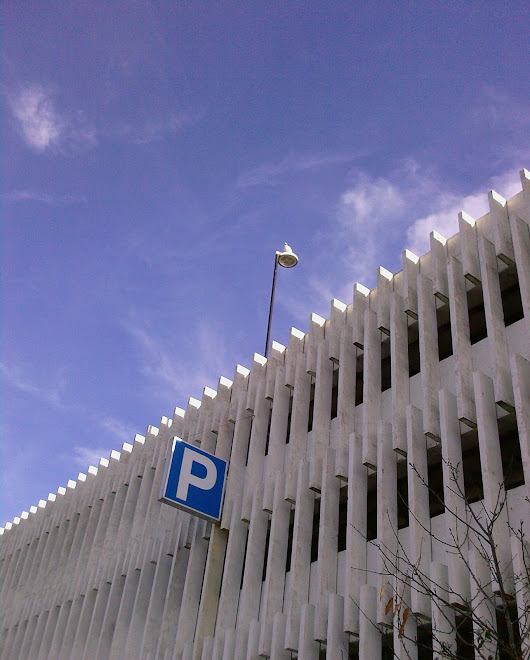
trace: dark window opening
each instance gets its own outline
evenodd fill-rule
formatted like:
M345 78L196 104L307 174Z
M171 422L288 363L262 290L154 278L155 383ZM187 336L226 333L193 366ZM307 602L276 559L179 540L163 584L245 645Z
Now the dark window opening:
M311 551L311 555L310 559L311 563L318 561L318 544L319 538L320 516L320 499L315 499L314 504L314 508L312 530Z
M442 361L453 354L452 338L451 329L449 305L446 303L436 308L438 336L438 344L439 360Z
M286 560L286 566L285 571L286 573L290 571L291 565L292 552L294 529L294 509L291 509L290 520L288 532L288 538Z
M432 627L430 624L425 624L417 626L417 634L418 660L433 660L433 653L432 640L433 642Z
M394 648L393 631L382 635L381 660L394 660L395 657L394 652Z
M443 471L442 466L441 453L439 447L435 447L429 457L428 472L429 502L429 513L431 518L443 514L445 510L444 497Z
M269 547L270 539L271 521L269 516L265 544L264 557L262 575L262 582L265 581L267 572L267 567Z
M516 417L514 411L510 414L498 419L498 428L505 490L509 490L525 484L525 482Z
M474 286L467 291L467 300L470 334L470 343L473 344L487 337L487 330L483 294L481 283Z
M516 488L525 483L517 425L516 414L514 412L497 419L501 457L503 470L504 487L507 491ZM484 496L477 429L469 431L462 436L462 453L465 493L466 500L470 503L481 500Z
M266 438L265 449L264 455L266 456L268 455L270 436L271 425L272 415L272 406L269 410L268 418L268 422Z
M356 359L356 375L355 398L355 407L363 403L364 374L363 370L364 354L361 352Z
M484 495L483 489L482 474L477 432L475 428L461 436L462 444L462 456L464 483L465 497L468 503L472 503L483 499Z
M390 339L387 337L381 344L381 391L383 392L391 388L391 367L390 344Z
M286 435L285 444L288 444L290 442L291 422L292 417L293 397L293 390L289 390L290 395L289 402L289 406L287 422Z
M369 475L367 481L367 497L366 502L367 510L366 537L367 541L373 540L377 538L377 476L375 472L374 474Z
M398 462L397 494L397 505L398 529L409 527L408 485L408 473L407 462L406 460Z
M419 339L419 329L418 322L414 320L408 327L408 350L409 372L409 378L420 372L420 362Z
M508 624L505 611L502 607L496 608L496 622L498 641L499 660L510 660L515 657L522 658L521 650L521 641L519 627L519 620L516 602L512 601L508 606L508 616L511 623L514 636L514 645L510 645L508 630Z
M331 419L336 418L338 413L338 389L339 371L338 366L334 365L332 384L331 407Z
M240 590L242 589L243 585L244 576L246 563L247 556L248 542L248 528L247 526L245 545L241 573L240 586Z
M456 631L456 638L457 646L456 657L462 660L474 660L474 644L472 620L470 616L464 614L456 617L455 621Z
M501 296L505 326L508 326L523 318L524 314L516 266L512 265L500 272L499 273L499 280L501 291Z
M252 432L252 428L254 420L254 415L252 415L251 418L247 443L246 450L245 466L248 465L248 461L250 445L250 440Z
M313 423L314 406L315 388L315 383L313 377L311 377L312 383L311 381L310 394L309 410L308 417L308 432L312 431Z
M339 510L338 527L338 534L337 551L340 552L346 549L347 527L347 506L348 502L347 489L347 485L340 488Z
M359 643L358 639L353 638L350 636L348 651L348 660L359 660Z

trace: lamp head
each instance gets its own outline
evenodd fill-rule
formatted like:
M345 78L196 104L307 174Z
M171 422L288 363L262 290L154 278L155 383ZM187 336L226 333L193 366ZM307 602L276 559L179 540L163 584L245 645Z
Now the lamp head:
M276 252L277 256L278 262L282 267L287 268L291 268L297 265L298 261L298 256L294 253L289 245L285 243L283 252Z

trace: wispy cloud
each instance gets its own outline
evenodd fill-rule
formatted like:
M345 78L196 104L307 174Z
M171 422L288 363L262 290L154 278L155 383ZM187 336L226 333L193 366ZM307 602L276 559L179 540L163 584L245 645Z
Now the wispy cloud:
M150 118L144 122L132 123L123 123L116 127L109 127L106 132L109 137L118 137L138 145L150 143L178 133L186 128L195 124L203 117L202 113L192 113L185 111L177 111L164 118Z
M64 384L64 376L60 373L57 377L59 384L54 386L50 385L42 386L37 384L25 375L20 368L6 365L5 363L0 363L0 371L5 383L17 390L31 395L57 409L61 409L65 407L62 395Z
M503 89L490 85L486 85L483 89L476 105L472 110L472 115L474 119L480 122L486 121L490 125L507 125L511 128L516 130L521 129L527 129L530 125L530 107L519 99L509 94Z
M9 94L9 100L12 114L21 135L27 145L31 148L40 153L50 150L63 150L67 148L79 149L94 145L96 141L96 134L94 129L89 126L82 112L73 113L59 109L53 90L40 85L35 84L24 86L16 92Z
M86 470L90 465L97 467L99 464L100 458L108 458L111 450L107 448L97 447L94 448L85 446L74 446L73 460L74 464L82 470Z
M435 230L448 239L458 231L458 213L463 210L471 216L477 219L486 214L489 210L487 195L488 189L494 189L506 198L513 197L521 188L519 172L515 170L511 170L489 180L489 185L462 197L448 191L440 193L436 198L437 210L414 221L407 231L408 248L420 256L429 250L429 236L431 231Z
M222 375L231 377L235 366L228 357L222 336L204 322L199 322L195 327L193 332L189 333L190 343L189 351L182 351L182 346L177 347L173 342L159 335L151 328L130 321L123 326L128 334L134 339L142 373L149 378L151 392L158 393L167 400L168 390L181 402L191 396L200 397L205 386L216 388L218 379ZM187 357L183 358L183 352Z
M520 190L519 171L509 169L467 194L461 194L441 185L436 173L422 170L415 161L408 160L384 177L374 177L363 171L352 172L352 184L340 195L328 226L315 234L313 242L320 247L312 264L306 266L308 272L305 282L304 302L312 304L312 310L327 316L331 297L337 297L347 303L351 302L353 284L358 281L370 287L375 286L377 269L380 265L395 271L400 269L400 253L406 246L420 256L429 250L429 234L434 229L448 238L458 231L458 214L462 209L477 219L488 212L487 188L492 188L508 199ZM308 314L307 304L301 306L298 301L284 295L284 303L304 322Z
M363 154L353 154L301 155L289 154L277 163L265 163L241 174L236 181L236 187L241 188L246 188L267 185L272 186L284 183L287 176L302 172L313 170L318 170L322 168L353 161Z
M120 450L122 444L126 442L131 443L133 442L135 434L138 430L132 426L113 416L102 416L88 413L84 413L84 417L90 422L94 429L100 428L104 434L98 434L98 442L95 446L83 445L75 445L73 448L73 456L69 454L62 457L69 462L73 460L74 464L83 470L92 465L97 467L99 463L100 458L108 458L112 449Z
M111 437L117 441L122 442L130 442L133 440L136 430L133 426L111 416L103 416L105 417L95 419L99 424L109 435Z
M2 199L13 202L24 201L33 201L51 205L64 206L79 203L83 203L87 201L86 196L72 194L60 195L31 190L15 190L17 191L6 192L1 195Z
M40 152L59 143L60 136L64 128L64 124L57 111L50 91L40 86L34 85L22 89L18 94L11 98L11 107L13 115L18 124L23 137L29 146Z

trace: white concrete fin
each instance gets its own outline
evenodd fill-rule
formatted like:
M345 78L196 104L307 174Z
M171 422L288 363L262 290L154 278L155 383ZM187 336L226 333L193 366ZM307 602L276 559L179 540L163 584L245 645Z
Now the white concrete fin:
M111 459L120 460L120 456L121 456L120 452L116 450L112 450L110 453L110 457Z
M87 474L81 472L78 474L77 481L85 482L87 478Z
M18 525L20 522L20 517L16 516L13 520L13 524L14 524Z
M22 511L21 516L19 516L23 519L27 519L29 517L29 513L26 511Z
M445 245L447 241L447 239L434 229L431 233L433 239L439 242L443 245Z
M76 481L70 479L67 483L67 488L74 489L75 489L76 485Z
M130 453L131 453L133 449L133 445L129 443L125 442L124 442L122 446L122 452L124 451Z
M147 429L147 433L155 437L158 436L159 430L157 427L150 425L148 425Z
M188 406L190 406L198 409L201 405L201 401L192 397L191 396L188 400Z
M342 313L346 311L347 307L347 305L341 301L335 298L333 298L331 302L331 308L333 313L334 308L335 309Z
M249 377L250 371L250 370L243 366L237 363L236 367L235 372L245 378Z
M162 416L160 421L160 425L162 426L166 426L170 425L171 421L167 416Z
M135 434L134 439L134 443L144 444L145 442L145 436L139 434Z
M227 388L231 388L233 381L223 376L222 375L219 379L219 386L222 387Z
M185 410L179 407L175 407L173 415L174 417L178 417L183 419L185 415Z
M464 211L461 211L458 215L460 219L468 224L472 227L474 227L476 222L477 221Z
M279 343L280 342L273 341L271 345L271 350L279 353L282 354L285 352L286 348L284 345Z
M11 522L7 522L5 525L5 529L7 530L11 530L12 528L12 524Z
M500 194L493 190L491 190L489 194L493 200L499 204L504 207L505 206L507 202L505 198L500 195Z
M413 262L414 264L418 263L419 259L419 258L416 254L411 251L405 248L404 253L404 257L409 260Z
M378 273L382 276L388 280L391 280L393 277L393 273L392 273L383 267L380 266L378 269Z
M59 487L57 491L57 495L64 495L66 492L66 487L61 487L63 486Z
M38 511L38 507L37 507L33 505L30 508L30 513L34 514L35 513Z
M310 314L310 323L314 323L318 326L323 326L327 320L315 313Z
M528 198L530 194L530 173L527 169L523 168L520 172L520 178L524 197Z
M49 493L47 500L52 502L56 500L56 494L52 493Z
M355 283L354 288L354 292L357 292L365 296L368 296L370 292L369 288L359 283Z
M203 390L203 395L206 397L213 399L217 396L217 391L207 386Z
M258 353L254 353L253 356L253 362L255 362L262 366L264 366L267 362L267 358Z
M0 527L0 536L4 534L4 528L2 527Z
M87 471L88 474L97 475L98 471L98 468L94 466L90 465Z
M39 499L38 506L40 508L45 508L47 504L46 500L41 499L40 501Z
M101 457L100 460L99 465L104 467L108 467L109 463L109 461L107 458Z
M292 336L296 338L296 339L303 340L305 336L305 333L297 329L298 328L291 327L290 332L290 336Z

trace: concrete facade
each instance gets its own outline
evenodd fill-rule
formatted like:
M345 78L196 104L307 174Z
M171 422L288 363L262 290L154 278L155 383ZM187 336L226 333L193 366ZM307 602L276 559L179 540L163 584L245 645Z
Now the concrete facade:
M522 190L508 201L491 191L489 213L477 221L461 212L458 234L448 240L432 231L430 252L420 257L404 250L402 271L393 274L380 267L376 289L355 285L351 304L333 300L329 320L312 314L307 333L292 329L287 347L274 343L268 360L255 353L250 370L237 365L233 379L220 378L217 392L206 387L201 402L195 399L121 449L2 528L1 575L2 628L0 659L219 660L353 658L372 660L383 657L424 658L420 638L431 635L435 653L442 641L456 647L456 634L448 613L413 577L419 575L449 602L469 603L495 627L495 613L479 593L496 588L495 576L466 539L461 554L451 552L451 540L469 537L471 512L493 512L500 494L507 500L492 529L505 584L521 626L523 652L530 654L524 623L530 609L530 591L521 589L529 548L514 531L522 528L529 540L530 450L530 172L521 171ZM168 446L175 435L230 462L221 525L213 525L157 501Z

